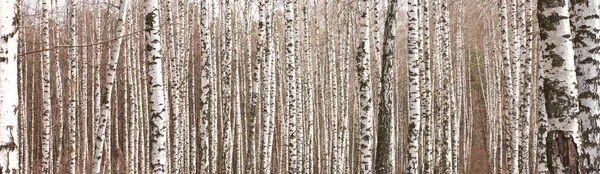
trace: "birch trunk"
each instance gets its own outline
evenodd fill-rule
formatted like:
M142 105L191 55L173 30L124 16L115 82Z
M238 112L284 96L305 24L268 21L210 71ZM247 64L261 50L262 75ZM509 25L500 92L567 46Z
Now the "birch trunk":
M225 34L225 51L222 60L222 88L222 102L221 106L223 107L222 137L223 141L223 160L221 168L222 172L227 173L231 173L232 169L231 167L232 163L233 153L233 139L231 119L232 114L231 113L232 108L231 101L231 71L232 49L232 30L231 9L229 0L225 0Z
M76 113L77 109L77 85L79 84L77 76L78 68L78 56L76 47L71 47L68 51L69 64L70 64L68 79L67 81L69 85L69 104L68 111L69 119L68 123L69 127L69 146L68 155L69 173L75 174L77 169L76 162L77 155L76 152L76 144L77 136L76 138L77 121L76 123L77 117ZM69 44L72 45L77 45L77 37L75 15L75 8L77 5L77 0L68 0L68 27L70 39Z
M501 21L500 21L502 45L502 64L504 84L504 91L505 89L504 98L505 102L504 104L504 108L506 115L505 117L511 121L515 113L514 108L516 100L514 95L513 80L512 72L511 67L510 52L508 30L507 12L506 1L499 1L500 11L499 18L500 16ZM500 159L499 164L501 172L503 167L502 159L503 158L502 153L503 144L504 139L500 138L500 153L499 155ZM511 148L507 153L508 163L511 164L510 160L511 158ZM500 131L500 136L503 136L503 132L502 125ZM514 172L510 166L509 165L509 170ZM499 122L504 125L504 122ZM513 132L510 129L509 132Z
M430 25L429 8L429 0L423 0L422 13L423 21L422 25L423 29L422 37L423 49L423 63L422 61L423 68L421 72L423 81L421 90L423 91L422 110L422 116L425 122L423 130L423 148L424 146L423 153L424 151L423 160L423 173L430 174L433 172L433 148L432 150L433 144L433 129L432 100L431 88L432 88L431 78L431 74L430 41L429 43L430 30L429 23Z
M407 57L408 65L409 87L409 117L408 119L409 123L408 152L409 156L408 163L408 173L418 173L419 169L418 165L419 159L419 135L421 122L420 119L421 115L420 110L419 79L419 36L420 34L418 30L420 26L419 23L418 4L417 0L409 0L408 3L408 42L408 59Z
M520 34L518 24L518 19L517 4L517 0L513 0L511 3L511 14L512 36L512 45L511 49L512 59L511 64L512 62L512 78L513 92L512 94L513 102L511 107L513 108L511 116L509 117L510 123L509 129L510 135L509 141L510 143L508 157L507 161L509 169L509 173L516 174L519 170L519 127L518 123L519 109L519 96L520 92L519 88L520 74L520 45Z
M581 145L581 139L579 131L580 121L578 117L579 107L577 99L576 78L574 60L570 58L574 57L573 44L571 40L571 33L568 6L569 2L562 0L542 0L538 2L538 14L542 52L542 56L540 60L540 66L543 71L540 75L543 80L543 87L541 90L544 97L546 113L548 117L548 137L553 137L547 141L546 153L548 156L548 166L550 173L577 173L581 171L578 164L578 158L582 152Z
M600 33L597 31L600 30L600 2L596 1L570 1L575 3L571 5L571 26L575 28L573 41L574 53L576 64L577 82L577 86L579 93L579 102L580 112L578 116L582 122L581 129L583 150L580 161L581 168L583 173L600 173L600 141L598 133L600 130L600 126L598 122L600 118L600 94L598 90L600 88L598 76L600 72L600 52L597 51L600 47Z
M202 93L200 99L201 114L200 119L199 125L200 141L199 148L200 146L200 167L198 172L202 174L210 173L209 172L208 168L210 163L209 156L209 144L208 117L214 115L209 108L211 106L209 102L213 92L210 87L210 83L214 77L211 76L211 66L214 62L211 61L210 52L211 41L210 35L208 9L208 1L203 1L201 5L201 18L200 22L201 32L201 57L202 66L201 75L201 88ZM216 104L212 103L213 107Z
M287 63L286 67L287 73L286 79L287 87L287 100L287 113L286 119L288 122L287 128L288 144L287 149L289 157L288 166L288 173L297 173L299 169L298 162L297 145L296 119L297 114L296 110L297 98L297 87L296 82L297 72L295 49L296 51L295 44L294 29L295 27L294 22L295 16L294 4L295 0L285 0L285 20L286 28L285 30L286 54L285 54Z
M307 104L306 110L307 126L307 132L305 140L305 151L304 149L305 155L304 154L305 160L305 167L304 171L307 173L313 173L314 165L314 152L315 152L313 148L315 143L314 138L314 91L313 89L314 81L312 65L313 63L311 39L310 35L311 33L309 27L308 8L309 4L306 1L303 9L304 21L304 31L305 37L304 42L305 46L304 48L306 65L307 91L307 98L306 96Z
M359 173L372 173L372 158L373 134L373 110L372 97L370 61L370 49L369 40L370 26L368 22L370 18L369 10L371 2L370 0L361 0L359 3L359 32L360 30L359 39L359 43L357 57L356 56L360 100L359 102L360 112L358 119L360 126L360 131L359 167Z
M112 50L107 67L107 75L105 81L105 85L102 91L101 111L100 116L98 120L96 129L94 133L95 137L94 154L92 165L92 173L101 173L102 159L106 135L107 119L110 120L111 110L111 103L112 90L114 83L116 75L116 69L120 52L121 45L122 39L118 38ZM117 36L123 35L125 30L124 20L127 12L128 5L127 0L120 0L120 9L119 18L117 21L118 30L117 28Z
M264 43L266 31L265 28L265 0L259 0L258 7L259 19L257 23L258 29L257 38L256 53L254 57L253 67L252 73L250 103L250 108L248 120L248 133L247 142L248 146L247 150L248 160L247 171L252 174L257 173L257 167L263 167L256 164L262 164L262 161L258 163L255 154L261 149L256 147L256 134L260 129L256 127L256 121L261 114L258 102L260 94L261 84L261 64L263 64L264 56ZM262 156L259 158L262 159Z
M385 22L383 48L383 53L381 61L382 65L381 90L381 98L379 110L378 126L377 131L378 140L376 153L377 159L375 166L376 173L396 173L395 156L395 145L394 141L396 136L394 122L395 122L394 111L393 82L394 84L394 62L396 58L394 55L397 12L398 3L397 0L390 0ZM411 9L415 7L412 5Z
M0 53L0 126L0 129L4 131L0 131L0 172L10 174L17 174L19 170L19 146L18 142L20 139L18 133L18 117L16 112L19 104L18 87L17 75L18 76L17 62L18 42L19 34L18 30L19 22L18 18L19 8L14 0L9 0L0 2L0 9L3 9L3 13L0 14L0 25L1 29L0 34L4 39L0 40L0 49L5 50Z
M166 131L165 122L168 122L167 115L165 112L165 104L162 74L162 57L160 53L161 49L161 39L159 35L160 29L159 30L158 1L156 0L145 0L145 21L146 53L148 57L148 63L149 91L149 101L151 121L150 126L151 130L150 131L150 161L152 169L152 173L167 173L166 162Z
M530 142L531 106L532 71L531 64L533 55L532 44L532 24L533 19L532 14L532 0L521 0L521 12L524 17L520 22L522 33L523 43L521 43L521 63L521 67L520 71L522 78L520 82L521 90L520 98L521 100L520 109L521 111L519 117L520 120L519 125L520 135L519 150L520 148L519 163L520 173L525 173L529 172L529 164Z
M42 117L42 123L43 127L42 136L42 173L52 173L51 168L52 156L52 136L53 136L51 127L52 123L52 112L51 108L52 104L51 100L50 77L50 50L49 41L50 43L49 34L49 0L45 0L41 2L42 4L42 18L43 22L42 29L43 49L44 49L42 57L41 67L42 71L42 106L43 110ZM29 167L28 165L23 167Z
M273 123L272 118L274 118L275 103L274 99L275 85L274 67L275 63L275 57L273 54L273 40L271 40L272 34L271 28L272 24L271 18L273 7L272 8L273 1L265 0L262 6L263 9L267 9L264 16L265 25L268 30L265 39L268 43L266 47L268 47L264 53L263 82L263 98L262 127L261 150L262 148L261 157L261 164L260 173L270 173L271 169L272 139L272 131L271 131Z

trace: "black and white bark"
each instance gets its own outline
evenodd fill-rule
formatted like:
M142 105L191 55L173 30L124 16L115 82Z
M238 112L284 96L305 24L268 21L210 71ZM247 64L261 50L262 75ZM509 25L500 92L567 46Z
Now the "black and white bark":
M382 65L381 90L381 98L378 116L378 125L377 132L378 140L376 152L375 173L396 173L395 156L396 152L395 147L395 122L393 89L394 77L394 62L396 58L394 54L397 11L398 4L397 0L390 0L387 12L384 29L383 42L383 53L381 61Z
M370 8L371 0L361 0L359 3L359 37L357 55L356 59L357 63L358 83L359 87L358 91L360 112L358 115L360 144L359 153L359 165L358 173L372 173L372 162L373 156L372 151L374 138L373 135L374 131L373 116L372 91L370 57L370 46L369 41L370 27L369 23L370 19Z
M600 126L598 122L600 118L600 90L600 81L599 77L600 69L600 5L600 1L572 1L570 12L574 52L574 57L576 62L577 88L579 92L579 107L580 111L578 116L581 120L582 152L580 160L581 168L583 173L600 173L600 134Z
M18 17L19 9L15 0L0 1L0 9L4 9L0 16L0 35L3 39L0 40L0 50L4 50L0 54L0 131L0 158L0 173L13 174L17 174L19 170L19 137L18 132L19 128L17 110L19 103L17 75L18 77L17 60L19 29L18 31L19 21Z
M562 0L540 0L537 5L538 9L537 15L539 22L540 34L542 50L542 56L539 63L543 72L540 75L543 82L543 88L541 89L545 103L545 108L548 118L548 122L546 151L548 167L550 173L579 173L578 159L581 153L581 136L579 130L580 124L579 111L578 92L576 87L577 81L575 71L573 44L571 40L571 36L568 1Z
M112 105L111 107L112 90L116 77L116 70L120 53L122 38L118 38L112 50L107 66L107 73L106 77L105 82L102 89L102 98L100 106L101 107L97 125L94 132L94 148L92 164L92 173L96 174L101 172L102 160L103 159L104 147L106 136L106 131L107 125L110 120ZM128 6L127 0L120 0L120 4L119 8L120 12L117 22L118 29L117 30L117 35L120 36L124 34L125 30L124 22Z
M165 111L165 98L163 86L163 82L161 44L158 10L158 0L145 0L145 11L144 15L145 19L145 24L146 54L148 57L148 83L149 87L148 91L150 119L150 164L152 172L156 174L161 173L167 173L166 163L167 159L166 154L166 138L167 128L164 123L168 122L168 115Z

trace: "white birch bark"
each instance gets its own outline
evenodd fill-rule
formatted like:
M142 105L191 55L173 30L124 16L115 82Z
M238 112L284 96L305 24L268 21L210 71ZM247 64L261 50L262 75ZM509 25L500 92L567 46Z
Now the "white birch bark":
M101 44L95 46L95 55L93 69L94 73L93 96L93 115L92 128L94 131L98 129L98 124L100 119L101 113L101 103L100 74L100 66L102 53ZM100 42L101 38L101 29L100 25L101 17L101 13L97 12L95 19L94 25L95 31L95 42ZM62 88L59 88L58 84L62 84L59 82L57 85L57 95L59 94L62 96ZM61 80L59 71L57 71L56 79ZM60 68L59 62L57 59L56 64L57 68ZM62 104L62 97L57 101ZM95 141L92 141L92 146L96 146ZM99 0L94 1L98 4ZM93 161L95 160L95 156L92 160ZM56 53L56 54L58 58L58 53ZM58 34L56 36L58 39ZM62 119L62 113L61 116ZM58 107L61 108L63 107Z
M538 2L538 14L542 52L542 56L540 60L540 66L543 71L540 75L543 80L543 87L541 90L544 96L545 106L548 118L548 133L547 137L553 137L547 141L548 168L550 173L575 173L579 172L578 157L582 152L581 145L581 139L579 131L580 123L580 118L578 117L579 107L577 96L575 67L573 58L574 54L572 41L570 40L571 36L570 24L568 6L569 2L562 0L543 0Z
M306 96L307 108L306 106L307 131L305 139L305 151L304 149L305 154L304 171L307 173L313 173L314 167L314 137L314 92L313 87L314 83L313 70L313 63L311 39L309 24L308 7L310 6L306 0L303 9L304 37L305 35L304 44L304 52L305 54L304 59L306 62L307 95Z
M252 72L250 101L249 106L248 129L247 146L248 146L246 154L248 163L247 168L247 172L252 174L257 172L257 167L260 169L262 166L257 166L257 164L263 164L256 162L263 157L257 159L256 155L260 148L257 148L256 135L260 130L256 125L258 119L261 114L260 113L261 109L259 107L258 102L260 95L261 83L261 65L264 59L264 43L266 31L265 28L265 4L264 0L258 0L258 12L259 18L257 24L257 36L256 53L253 59ZM247 43L251 46L250 42ZM250 57L247 59L252 59Z
M499 18L500 16L501 21L500 21L502 45L502 62L504 84L504 88L505 92L504 97L505 102L504 104L506 116L511 121L515 113L515 109L516 97L514 96L513 77L511 67L511 63L509 42L508 29L507 12L506 1L499 1L500 11ZM512 153L511 154L512 149L507 150L507 157L509 161L509 170L515 172L514 170L511 170L512 163L510 161ZM502 171L502 157L502 149L499 155L500 159L499 163L500 165L500 171ZM500 138L500 150L502 148L504 139ZM504 136L503 135L502 125L500 131L500 136ZM499 122L504 125L504 122ZM509 132L513 132L510 129ZM512 125L512 122L509 123Z
M574 52L576 64L576 70L578 83L577 87L579 92L579 103L580 111L578 116L581 120L582 147L583 151L580 158L582 173L600 173L600 135L596 132L600 131L600 126L598 122L600 118L600 90L598 75L600 72L600 52L597 50L600 49L600 16L600 1L575 1L570 8L571 22L571 26L575 28L573 35Z
M60 140L53 142L57 142L57 153L59 153L59 159L61 155L62 151L63 128L65 124L64 124L63 95L63 89L61 68L59 58L59 49L54 49L55 61L55 84L56 92L55 90L56 96L56 102L58 107L56 107L57 111L59 128L58 139ZM59 27L55 25L55 30L54 39L55 45L60 45L59 32ZM58 172L59 167L58 162L60 160L54 160L51 165L55 166L52 172ZM28 136L24 136L25 139ZM57 17L54 18L57 20ZM27 96L21 96L26 97ZM26 169L23 170L26 171ZM55 152L50 152L53 153ZM28 165L23 165L26 166Z
M121 44L122 40L120 37L113 46L109 61L107 65L107 75L105 80L105 84L102 90L102 100L100 105L101 111L98 119L97 126L94 133L94 139L95 143L92 164L92 173L101 173L102 159L106 135L106 130L107 124L107 120L110 120L111 110L111 104L112 90L116 76L116 69L120 52ZM127 0L120 0L119 13L119 18L117 21L118 30L117 28L117 36L120 36L124 34L125 28L124 22L127 10ZM109 144L111 143L107 141Z
M408 173L419 173L419 168L418 164L419 158L419 135L421 122L420 119L421 115L420 110L419 79L419 34L418 28L420 27L419 22L418 9L419 9L417 0L409 0L408 3L408 56L407 60L408 62L409 90L409 117L408 121L409 126L408 149L409 158L408 165Z
M530 133L531 105L532 71L531 64L533 55L532 44L532 23L533 19L532 14L532 0L521 0L521 10L520 28L523 32L522 33L521 54L521 67L520 71L522 78L520 82L521 90L520 99L521 99L519 120L520 118L519 127L520 132L519 153L519 173L525 173L529 172L530 166L529 167L530 139Z
M68 122L69 132L69 146L68 155L69 173L75 174L77 169L76 162L77 155L76 150L76 144L77 136L76 138L77 121L76 123L77 117L76 113L77 109L77 85L79 84L77 75L78 69L78 56L76 47L72 47L68 49L69 66L70 66L68 74L69 93L69 99L68 114L69 118ZM70 45L77 45L77 37L75 15L75 8L77 5L77 0L68 0L68 27L70 39L69 42Z
M42 8L42 17L43 23L42 27L43 51L41 63L42 75L41 84L42 82L42 106L43 110L42 115L42 126L43 124L42 133L42 173L52 173L51 169L52 155L52 131L51 127L52 123L52 112L51 108L52 104L51 100L50 79L50 50L49 41L50 43L49 34L49 0L45 0L41 2ZM23 167L29 167L28 165Z
M82 83L80 88L81 106L81 113L82 117L81 122L82 127L80 143L81 145L81 160L80 159L81 171L83 173L87 173L88 155L88 149L90 148L88 145L89 138L88 129L88 75L88 47L82 47L82 68L81 73L82 73L81 77ZM83 34L82 41L84 43L88 43L87 38L87 17L84 17L83 21L82 36Z
M370 49L369 40L370 26L368 22L370 18L369 10L371 2L370 0L361 0L359 3L359 32L360 30L359 39L359 43L357 57L356 56L360 99L359 103L360 113L358 117L358 121L360 125L360 131L359 167L359 173L372 173L372 161L373 131L373 113L372 94L370 68Z
M148 57L148 61L149 93L150 119L151 117L150 132L150 164L152 168L152 173L167 173L166 164L166 131L165 122L168 122L167 115L165 112L165 104L162 74L162 57L160 53L161 49L161 39L159 35L160 29L159 30L158 1L156 0L145 0L145 20L146 28L145 32L146 42L146 53Z
M422 83L423 99L422 101L423 105L422 111L422 116L425 121L425 125L423 129L423 145L424 149L423 162L423 173L430 174L433 172L433 136L433 122L432 107L433 109L432 100L432 96L431 91L432 87L431 74L430 41L429 43L430 30L429 23L430 25L429 8L429 0L423 0L423 6L421 7L423 20L422 26L423 30L422 36L423 50L422 75L421 79L423 79Z
M0 50L5 50L0 53L0 129L4 131L0 131L0 172L10 174L16 174L19 170L19 149L18 121L17 110L19 98L18 96L17 65L18 39L19 34L18 29L19 24L18 17L19 7L14 0L10 0L0 2L0 8L4 12L0 14L0 35L3 39L0 40Z
M233 137L231 119L232 102L231 97L231 71L232 49L232 31L231 8L229 0L224 0L225 10L225 47L225 51L221 62L222 64L222 77L221 81L222 85L221 87L222 91L221 104L223 112L222 129L223 148L222 157L222 164L221 168L222 172L227 173L231 173L232 168L233 148Z
M273 1L265 0L263 4L263 9L266 8L267 9L265 13L264 18L267 30L265 41L268 42L267 47L264 53L263 82L263 98L262 127L261 150L262 148L261 157L261 162L260 173L270 173L271 169L272 136L272 131L271 131L273 123L272 119L274 116L275 103L274 99L275 85L274 69L275 61L275 57L273 53L273 40L271 40L272 32L270 28L273 25L271 20Z
M509 129L510 135L509 142L509 151L507 159L509 171L509 173L516 174L519 170L519 135L520 137L518 121L519 111L519 99L520 89L519 91L520 83L519 85L520 77L520 45L520 33L518 25L518 19L517 4L517 0L513 0L515 1L511 1L511 19L512 33L512 47L510 48L512 56L511 66L512 75L512 79L513 91L512 95L513 101L512 106L513 110L509 118Z
M540 77L538 83L538 122L538 131L536 136L538 136L538 140L537 149L538 153L537 154L539 161L534 161L534 164L537 164L537 172L540 174L544 174L549 173L548 162L547 158L548 158L547 152L548 124L548 116L546 110L546 104L545 97L542 92L544 87L544 79ZM542 70L540 66L540 75Z
M287 103L287 113L285 118L288 122L287 127L288 144L287 149L289 157L288 166L288 173L297 173L299 169L298 163L297 144L296 119L297 114L296 110L297 100L297 87L296 82L297 72L295 49L296 51L295 44L294 29L295 27L294 22L295 16L294 4L295 0L285 0L285 21L286 26L285 33L286 50L285 54L286 58L286 68L287 72L286 81L287 95L286 99Z
M237 30L235 38L235 54L234 58L235 66L235 70L234 74L235 78L234 97L233 112L233 116L235 124L234 132L235 142L234 152L235 156L235 164L234 173L244 173L244 168L242 167L244 164L243 158L244 146L242 139L243 139L242 112L241 106L242 94L241 88L242 82L240 76L242 70L241 66L242 58L240 55L241 49L240 51L242 37L240 36L242 32L240 29L242 25L241 18L240 8L238 7L236 11L236 30Z
M214 91L211 90L210 84L212 76L211 75L211 66L212 62L210 57L211 43L209 24L208 7L208 1L203 1L200 8L201 16L200 15L201 38L201 62L202 67L201 72L201 81L200 79L202 93L200 99L200 105L201 109L200 114L199 126L198 130L200 134L199 136L200 158L200 167L198 171L199 173L204 174L209 173L209 169L208 169L210 161L209 158L209 144L208 117L214 115L209 108L211 103L209 103L211 96Z

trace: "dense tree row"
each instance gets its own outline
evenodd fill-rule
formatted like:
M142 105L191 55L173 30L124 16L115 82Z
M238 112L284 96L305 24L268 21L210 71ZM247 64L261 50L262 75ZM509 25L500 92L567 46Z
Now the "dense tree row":
M349 1L271 0L241 1L185 0L69 0L65 2L54 0L10 0L0 2L0 148L0 173L337 173L600 173L599 81L600 65L600 2L596 0L465 0Z

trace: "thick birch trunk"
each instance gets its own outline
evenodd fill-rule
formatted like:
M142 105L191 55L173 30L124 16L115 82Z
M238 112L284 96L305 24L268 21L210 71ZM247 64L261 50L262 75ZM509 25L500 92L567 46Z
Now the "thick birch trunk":
M162 57L160 53L161 49L161 39L159 35L158 4L158 0L145 0L145 20L146 28L145 32L146 42L146 53L148 57L148 67L149 87L150 125L150 162L152 169L152 173L167 173L166 162L166 129L165 122L168 122L167 115L165 112L165 104L162 73Z
M0 9L4 10L0 15L0 35L4 38L0 42L0 49L3 50L0 54L0 129L4 131L0 131L0 172L8 174L17 174L19 170L19 159L18 142L20 139L17 131L19 130L18 123L17 108L19 104L17 73L17 66L18 38L19 34L18 30L19 22L18 20L19 8L14 0L10 0L0 2Z
M542 52L542 56L540 60L540 66L543 71L540 75L543 81L543 87L541 90L544 97L546 113L548 117L548 128L547 137L553 137L547 140L547 146L546 153L548 161L548 168L550 173L576 173L580 172L580 167L578 164L578 158L582 152L581 145L581 139L579 131L580 123L580 118L578 117L579 105L577 96L578 92L576 88L577 81L575 72L573 45L571 38L570 24L568 6L569 2L562 0L542 0L538 2L538 14Z
M383 47L382 67L381 88L381 98L379 110L378 127L377 132L378 140L376 153L377 159L375 166L376 173L396 173L395 156L395 127L393 86L394 80L394 64L396 57L394 56L396 23L397 15L397 9L398 5L397 0L390 0L386 17L383 40L384 38ZM414 10L415 5L410 8ZM410 166L414 168L419 166Z
M597 31L600 30L600 1L575 1L571 8L571 26L575 28L573 41L574 47L578 85L580 110L579 117L582 122L581 128L582 144L583 153L581 155L580 164L583 173L600 173L600 135L598 135L600 128L598 121L600 118L600 90L598 75L600 72L600 52L597 51L600 47L600 33Z

